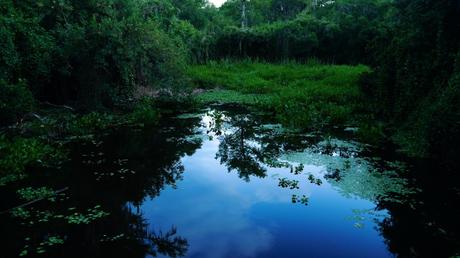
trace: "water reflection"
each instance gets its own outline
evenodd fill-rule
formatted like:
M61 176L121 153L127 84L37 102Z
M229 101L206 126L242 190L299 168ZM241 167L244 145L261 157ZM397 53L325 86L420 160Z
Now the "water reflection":
M339 257L385 257L389 255L377 232L370 226L354 232L353 223L344 223L352 207L365 210L374 207L371 202L363 200L350 200L339 196L330 184L323 182L325 173L321 166L281 160L282 154L292 150L301 150L318 140L317 136L306 137L301 134L282 131L280 127L275 125L265 126L260 121L246 114L234 114L223 112L217 114L212 111L203 116L201 132L208 134L201 148L192 156L186 157L182 160L186 169L183 180L178 185L178 189L165 189L160 198L146 202L143 206L143 212L152 220L162 221L165 225L176 223L190 243L187 257L304 257L308 256ZM343 245L350 239L359 239L359 247ZM171 200L175 200L173 207L167 205ZM332 243L337 249L328 248ZM335 236L338 232L342 232L343 236ZM183 210L187 212L187 216L182 215Z
M20 216L2 216L2 231L9 236L3 239L4 249L1 257L16 257L20 254L31 256L44 254L48 257L140 257L164 255L172 257L184 256L188 247L188 241L180 235L180 229L176 229L173 222L163 231L150 229L152 222L146 219L140 208L145 199L158 197L165 186L173 186L183 178L184 167L180 159L186 155L192 155L201 143L187 139L199 122L177 123L178 128L167 127L149 130L125 129L111 132L106 136L102 135L76 144L72 149L72 161L59 171L50 171L46 173L35 173L26 184L39 186L45 185L56 190L66 185L68 189L63 198L55 201L43 201L24 208ZM8 195L2 202L7 207L13 207L19 203ZM90 207L99 207L97 211L92 211ZM7 189L0 189L6 192L12 192Z
M403 202L382 201L378 205L386 208L391 216L379 223L379 229L385 239L390 251L402 257L457 257L460 253L460 226L458 218L460 218L460 211L457 206L460 202L460 192L458 188L459 177L452 176L448 177L439 175L445 175L445 171L440 171L438 166L434 163L423 163L416 164L416 167L412 171L417 174L412 175L414 180L410 181L410 185L415 185L424 191L419 191ZM438 176L433 176L433 173Z
M220 160L220 164L225 165L229 172L235 170L238 172L239 177L248 182L251 175L262 178L266 176L266 169L262 166L264 158L266 154L260 145L251 124L255 122L246 115L236 115L224 120L222 113L218 119L215 118L215 112L211 112L209 115L212 119L210 124L209 132L218 132L217 136L221 134L219 148L216 154L216 158ZM231 129L222 132L222 124L224 121L232 125Z
M35 178L31 178L36 186L48 186L54 189L69 188L62 200L41 202L26 209L31 216L20 217L3 216L2 235L9 235L4 240L6 257L15 257L23 250L27 250L29 256L37 255L41 243L57 242L54 237L64 240L62 244L44 245L47 257L251 257L390 257L394 255L405 257L448 257L454 255L458 247L458 192L440 189L432 184L432 177L423 181L405 163L387 160L370 148L342 135L338 137L303 133L286 130L279 125L269 124L263 115L255 115L239 109L215 108L193 115L182 115L176 118L166 118L159 128L144 129L124 128L73 146L73 161L60 171L37 173ZM14 206L18 202L6 194L9 189L0 189L6 207ZM69 223L68 219L71 215L85 220L87 215L92 223ZM455 189L453 181L448 189ZM94 211L94 207L100 207L101 211Z

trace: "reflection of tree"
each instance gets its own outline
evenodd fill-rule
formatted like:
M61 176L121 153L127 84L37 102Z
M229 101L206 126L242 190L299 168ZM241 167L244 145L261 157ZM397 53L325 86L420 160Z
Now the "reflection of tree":
M179 236L175 236L177 232L176 228L172 227L169 231L163 234L161 231L158 233L150 233L147 238L152 242L152 246L156 246L158 251L152 250L150 253L151 255L156 256L157 252L166 255L170 257L177 257L184 256L186 253L188 248L188 244L187 240Z
M184 256L188 249L188 244L187 240L177 235L177 229L173 227L165 233L152 231L149 224L143 217L141 213L134 211L129 207L126 206L121 209L113 211L107 219L91 224L78 227L70 231L66 231L67 238L61 251L68 257L124 257L143 258L149 255L156 257L159 254L170 257L177 257ZM48 257L59 257L50 253Z
M433 176L432 171L440 169L433 164L425 164L410 168L399 162L389 162L378 158L373 160L361 158L357 154L357 149L351 145L340 144L336 143L317 150L323 155L327 154L330 158L323 158L322 162L328 165L328 173L325 177L330 183L338 188L340 192L346 196L355 196L375 202L377 206L375 211L387 210L390 216L386 216L383 220L377 218L375 221L390 251L400 257L450 257L460 254L460 227L458 221L460 214L458 207L460 200L459 196L455 189L457 180L444 180L446 176L439 173L437 177ZM332 157L335 152L340 156ZM440 178L440 183L434 182Z
M224 121L225 121L223 112L221 112L216 110L213 112L208 112L209 117L210 115L211 121L209 121L209 130L207 131L208 135L210 133L216 134L214 135L219 136L223 134Z
M230 122L235 129L235 131L225 135L220 143L218 152L216 154L216 158L227 167L229 171L236 170L241 178L248 182L250 176L265 177L266 175L266 169L261 164L263 160L263 150L257 143L257 138L252 127L251 121L246 116L233 116Z
M16 257L27 243L29 255L36 253L36 247L51 236L59 236L65 240L63 244L46 247L46 257L144 257L149 254L155 256L159 254L172 257L185 256L188 246L187 240L177 235L177 231L174 227L167 232L152 232L139 208L146 197L157 197L165 186L175 185L177 181L182 179L184 168L180 160L185 155L191 155L202 143L188 141L187 136L191 135L199 121L188 120L166 125L159 129L152 128L139 131L130 129L116 131L110 135L86 144L75 145L72 162L66 166L66 171L50 177L34 179L38 182L44 181L51 186L69 186L67 193L70 199L55 203L43 202L36 207L30 207L28 211L48 216L32 220L33 226L23 227L19 223L29 223L28 219L24 221L12 218L5 218L4 232L11 232L11 237L3 241L5 247L2 251L5 257ZM76 212L85 213L87 209L99 204L102 210L111 213L108 216L90 223L67 224L62 216ZM91 163L81 161L87 161L92 157ZM30 239L26 243L23 239Z
M400 257L457 257L460 253L460 223L459 225L460 211L458 207L460 200L458 192L457 180L445 180L445 175L440 176L440 171L435 178L431 173L438 168L432 164L423 164L414 169L414 173L408 174L412 177L410 181L413 187L417 187L423 190L405 199L400 203L381 201L378 208L388 210L390 216L379 224L379 229L385 238L390 251L396 254Z
M246 181L249 181L250 176L266 177L266 167L290 167L290 165L284 162L279 162L278 157L286 151L304 148L308 143L303 142L299 139L299 135L294 134L290 135L282 132L282 128L267 128L261 127L257 117L245 114L236 114L229 112L225 113L227 116L224 122L228 124L227 129L224 125L223 112L213 112L210 117L208 133L213 133L221 137L221 141L219 145L219 149L216 154L216 158L231 171L236 170L240 177Z
M438 172L439 177L434 177L432 171L440 169L435 166L431 168L425 164L416 169L410 168L399 162L389 162L380 158L363 158L360 146L347 142L329 139L329 140L317 143L306 149L284 155L283 158L292 162L322 166L326 167L327 173L323 178L346 197L358 197L376 203L377 207L359 214L354 217L375 222L379 230L384 238L390 252L400 257L454 257L460 253L460 228L458 220L460 216L458 190L452 190L458 187L455 180L445 180L446 176ZM383 211L388 211L389 216L385 216ZM354 226L361 227L361 221Z

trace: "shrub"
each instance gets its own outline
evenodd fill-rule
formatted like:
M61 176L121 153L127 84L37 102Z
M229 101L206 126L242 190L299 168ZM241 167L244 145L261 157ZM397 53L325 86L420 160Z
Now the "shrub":
M146 98L142 98L136 105L133 111L130 115L130 120L134 123L138 123L148 125L152 125L157 123L159 118L159 114L157 110L155 109L153 100Z
M4 0L0 8L0 77L4 79L6 84L25 78L30 83L29 87L36 98L58 103L72 103L87 109L113 106L120 99L129 98L134 86L165 87L181 87L185 82L183 74L186 58L185 44L175 36L170 34L165 26L157 18L157 12L148 12L158 1L115 0L47 1L22 1Z
M32 94L26 85L25 81L19 81L16 85L8 84L4 81L0 79L0 125L3 125L17 121L20 117L27 113L31 111L33 107L34 101Z

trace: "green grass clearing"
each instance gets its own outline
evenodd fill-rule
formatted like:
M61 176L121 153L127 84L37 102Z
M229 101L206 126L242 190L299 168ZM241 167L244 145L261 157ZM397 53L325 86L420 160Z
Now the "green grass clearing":
M338 65L325 65L316 63L306 64L291 63L283 64L273 64L250 62L233 63L225 62L214 62L209 64L193 66L187 71L195 88L213 89L197 96L197 100L202 103L216 102L225 103L236 103L255 106L262 109L273 111L279 121L288 126L301 128L316 127L333 124L342 125L353 122L356 111L362 102L358 82L361 74L370 71L368 67L361 65L356 66Z

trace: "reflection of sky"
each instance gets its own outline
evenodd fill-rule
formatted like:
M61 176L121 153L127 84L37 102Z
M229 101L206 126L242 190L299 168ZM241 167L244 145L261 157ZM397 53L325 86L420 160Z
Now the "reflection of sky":
M187 255L189 257L211 258L226 257L386 257L390 256L382 239L371 221L365 221L363 229L354 227L355 221L346 219L353 215L352 209L366 210L375 208L375 204L364 200L344 198L324 180L320 187L309 183L305 174L296 176L290 174L288 169L268 169L268 176L264 179L254 178L248 183L239 178L236 172L228 173L226 167L220 165L219 161L214 159L219 142L216 138L212 141L205 141L201 149L192 156L183 158L182 162L185 167L184 180L177 183L177 189L166 188L157 199L146 201L142 207L145 218L149 220L152 229L166 231L173 225L177 227L178 235L187 239L190 246ZM300 190L281 189L278 185L278 176L301 180ZM309 206L290 203L292 194L310 196ZM311 173L320 178L325 168L306 165L304 171Z
M292 175L287 168L280 169L268 168L268 176L263 179L252 177L249 183L239 178L237 172L228 173L227 168L219 163L215 158L221 137L217 137L209 128L215 121L211 112L202 117L202 131L214 136L213 140L206 140L198 151L193 156L182 158L185 167L184 180L177 183L177 189L169 188L165 189L158 198L144 202L142 209L145 216L149 221L153 230L165 232L173 226L178 228L178 235L187 239L189 244L188 257L212 258L225 257L386 257L390 256L382 239L374 228L376 224L363 213L353 214L353 210L372 210L375 206L372 202L356 198L345 198L324 179L325 167L320 164L311 165L305 164L303 175ZM279 178L300 180L299 190L283 189L278 186ZM293 194L310 197L308 206L290 203ZM307 174L311 174L322 180L323 184L319 186L308 183ZM235 132L236 128L229 127L229 123L223 123L224 135ZM222 116L224 120L228 122L228 117ZM253 143L247 140L246 144Z

